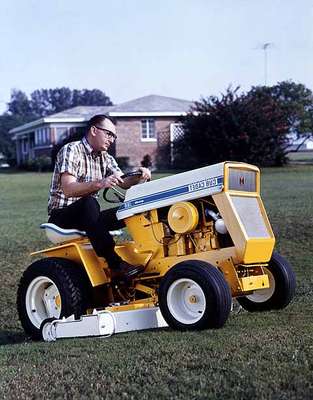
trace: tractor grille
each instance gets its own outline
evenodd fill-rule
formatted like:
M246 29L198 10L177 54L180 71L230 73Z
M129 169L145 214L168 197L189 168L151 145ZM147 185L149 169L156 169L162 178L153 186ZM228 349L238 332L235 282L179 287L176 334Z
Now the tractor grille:
M243 191L252 192L256 192L256 172L252 171L243 170L241 169L229 168L229 190Z
M265 220L262 214L260 206L257 197L248 197L236 196L230 195L231 199L234 206L243 225L247 235L250 238L267 238L271 237L266 225Z

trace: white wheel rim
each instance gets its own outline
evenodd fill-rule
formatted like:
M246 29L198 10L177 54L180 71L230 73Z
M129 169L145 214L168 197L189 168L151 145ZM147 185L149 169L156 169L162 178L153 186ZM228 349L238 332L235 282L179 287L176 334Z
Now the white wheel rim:
M275 280L273 275L270 270L264 267L263 269L266 274L268 275L269 283L270 287L265 289L260 289L255 291L250 295L245 296L251 301L255 303L261 303L265 302L270 299L273 295L275 291Z
M29 286L27 290L25 300L26 306L26 310L29 318L31 322L35 327L39 329L41 324L44 319L54 317L59 319L61 312L61 297L58 289L54 282L50 279L44 276L39 276L32 281Z
M194 281L190 279L182 278L184 279L179 279L172 283L169 288L167 294L167 306L172 316L180 323L188 325L198 322L202 317L206 308L206 301L204 293L200 286Z

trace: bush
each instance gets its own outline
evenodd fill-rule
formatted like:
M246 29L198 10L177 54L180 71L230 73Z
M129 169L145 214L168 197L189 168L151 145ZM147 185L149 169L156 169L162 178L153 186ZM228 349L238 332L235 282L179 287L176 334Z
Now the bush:
M20 169L28 171L43 172L51 171L52 169L52 165L51 158L47 156L40 156L35 159L31 159L25 162L19 166Z
M152 163L151 156L148 154L146 154L143 158L143 160L141 162L141 166L147 168L148 168L152 167Z
M226 160L241 161L264 166L283 165L286 161L286 147L288 143L289 124L288 117L279 100L273 96L270 88L254 88L246 94L238 94L236 90L228 89L225 95L220 98L212 96L197 103L192 112L183 118L184 132L184 137L175 143L174 152L174 168L195 168L220 162Z

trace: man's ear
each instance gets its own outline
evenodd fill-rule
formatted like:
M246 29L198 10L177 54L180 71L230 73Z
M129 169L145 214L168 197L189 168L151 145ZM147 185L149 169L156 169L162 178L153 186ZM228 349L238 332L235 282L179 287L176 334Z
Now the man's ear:
M93 125L90 129L90 133L94 138L96 135L96 129Z

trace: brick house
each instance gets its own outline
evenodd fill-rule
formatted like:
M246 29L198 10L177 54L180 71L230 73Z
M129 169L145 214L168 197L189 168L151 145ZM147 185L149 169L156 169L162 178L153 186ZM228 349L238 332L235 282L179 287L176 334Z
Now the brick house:
M131 166L138 166L145 155L149 154L155 166L158 150L164 146L172 147L176 137L182 132L181 125L177 122L179 117L186 114L194 103L190 101L154 95L150 95L113 106L78 106L34 121L15 128L10 131L16 143L17 160L18 166L43 155L50 156L53 146L61 142L70 135L74 133L84 133L87 121L96 114L106 114L115 118L118 137L115 146L111 151L115 157L124 159ZM168 155L170 165L171 151Z

